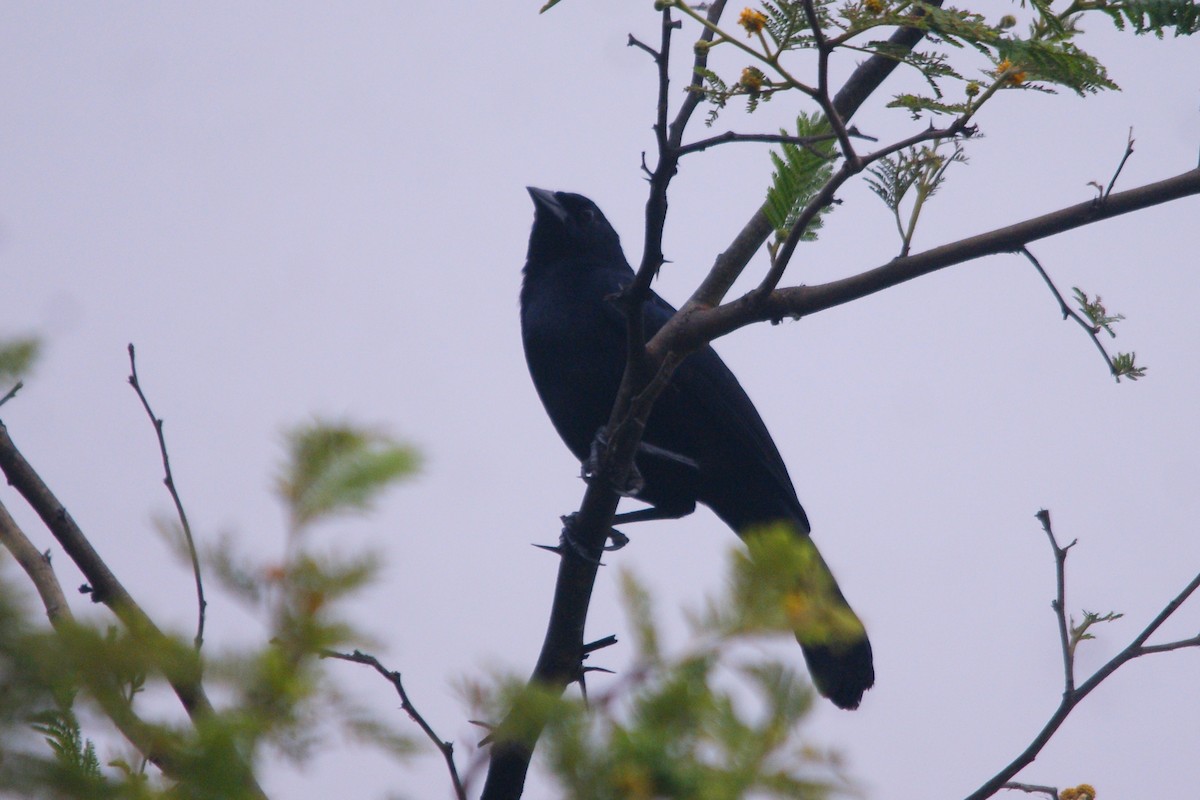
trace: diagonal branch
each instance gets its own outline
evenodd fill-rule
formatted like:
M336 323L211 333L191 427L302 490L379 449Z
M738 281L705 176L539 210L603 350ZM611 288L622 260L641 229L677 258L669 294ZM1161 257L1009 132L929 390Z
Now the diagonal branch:
M163 729L148 724L135 713L120 687L120 679L101 670L79 670L77 674L91 696L118 729L135 748L169 778L178 779L183 775L180 743L176 737ZM40 597L52 627L60 636L70 636L74 626L74 617L58 579L51 565L49 554L39 552L0 502L0 544L7 548L32 582Z
M1064 319L1073 319L1087 332L1101 354L1115 378L1120 382L1120 372L1105 348L1098 335L1099 327L1086 320L1079 314L1067 305L1065 299L1038 260L1026 247L1022 246L1020 251L1034 266L1057 300Z
M684 306L684 311L696 308L711 308L718 305L753 257L774 231L763 207L760 207L737 235L726 250L718 255L712 268ZM897 58L876 53L857 67L833 98L833 107L844 121L848 122L864 103L901 62ZM889 52L911 51L924 37L924 31L917 28L900 28L887 39ZM930 0L928 5L939 8L944 0Z
M666 325L648 346L652 354L672 349L688 351L750 323L803 317L861 298L924 275L988 255L1014 252L1031 242L1101 221L1190 196L1200 195L1200 167L1164 180L1115 194L1101 202L1089 201L902 258L852 276L823 284L777 289L759 303L752 293L715 308L702 308L689 304Z
M185 658L136 602L106 564L65 508L20 452L11 438L5 425L0 421L0 471L35 511L88 581L93 601L103 603L110 608L134 637L145 641L152 652L162 654L159 667L194 724L213 715L213 707L201 682L201 666L198 657ZM247 791L254 797L266 796L246 768Z
M356 650L349 654L330 651L323 652L322 656L370 666L392 684L401 701L401 707L440 751L447 766L452 782L457 800L466 800L466 791L455 764L453 743L440 738L412 703L403 685L400 673L386 668L375 656Z

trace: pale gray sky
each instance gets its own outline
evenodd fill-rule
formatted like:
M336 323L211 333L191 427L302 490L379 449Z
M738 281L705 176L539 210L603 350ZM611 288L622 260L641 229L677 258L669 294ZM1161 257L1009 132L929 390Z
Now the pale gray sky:
M137 343L142 380L166 426L177 480L200 537L235 531L244 548L267 558L281 547L282 514L269 493L283 428L319 413L383 425L418 444L428 458L422 478L389 496L374 517L325 532L331 543L381 547L388 565L361 605L361 619L430 721L467 756L478 736L453 685L497 666L527 674L541 642L554 576L554 561L528 544L555 540L559 515L577 507L583 485L533 393L520 349L516 297L532 213L526 184L586 193L603 208L636 258L644 193L638 154L652 148L653 71L645 55L625 46L628 31L653 39L658 17L645 8L574 0L539 18L535 2L416 8L387 3L3 4L0 21L0 335L39 333L46 353L21 395L2 410L12 435L136 596L164 622L187 630L193 617L190 579L153 532L152 518L170 513L151 429L126 382L126 343ZM1041 727L1061 692L1050 551L1033 513L1048 506L1063 540L1081 539L1069 562L1069 608L1127 613L1080 652L1082 675L1114 654L1200 569L1197 296L1200 203L1194 198L1046 241L1033 247L1064 292L1079 284L1128 317L1115 344L1151 368L1145 381L1115 386L1082 330L1062 322L1053 298L1023 259L1003 256L963 265L797 323L742 331L717 345L758 405L788 463L822 549L873 636L879 682L854 714L822 705L807 729L812 742L837 748L868 798L961 797L1011 759ZM986 109L970 158L933 202L914 243L920 249L1083 200L1112 173L1133 125L1138 146L1118 185L1127 189L1195 166L1200 133L1197 43L1118 37L1099 19L1086 42L1126 91L1086 100L1011 92ZM1131 664L1087 700L1023 780L1062 785L1091 781L1105 797L1189 796L1200 781L1200 703L1194 690L1198 653L1186 651ZM765 149L742 145L685 162L673 196L661 293L679 303L763 196L769 165ZM607 561L635 570L652 588L676 644L682 641L681 607L718 588L732 534L705 510L688 519L632 528L633 545ZM450 796L440 761L431 754L398 771L353 745L265 774L272 796ZM816 283L882 264L898 247L885 207L857 185L794 265L791 283ZM209 646L249 639L261 630L239 606L213 598ZM625 633L611 567L601 576L588 634ZM329 666L354 694L384 710L397 706L389 687L364 670ZM774 129L795 112L779 100L748 120L733 106L722 119L738 130ZM909 130L906 114L876 104L856 122L881 137ZM1164 635L1193 635L1200 612L1191 608ZM631 654L626 645L604 652L603 664L619 669ZM555 796L543 778L533 778L528 798ZM68 587L80 582L61 556L55 560ZM51 540L24 514L40 547Z

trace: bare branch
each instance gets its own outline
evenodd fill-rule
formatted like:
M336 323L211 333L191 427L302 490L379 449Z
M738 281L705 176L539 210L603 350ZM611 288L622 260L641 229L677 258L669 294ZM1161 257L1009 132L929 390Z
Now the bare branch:
M691 143L680 148L677 153L681 156L702 151L712 147L724 144L741 142L756 143L778 143L793 144L804 148L821 157L826 159L826 154L812 146L816 143L836 138L835 134L806 137L791 136L786 134L742 134L730 131ZM850 134L856 137L874 141L874 137L868 137L855 131Z
M51 624L56 626L61 622L69 622L73 620L73 615L51 564L49 552L43 553L38 551L17 524L4 505L0 502L0 541L11 553L30 579L39 595Z
M1076 706L1101 683L1126 663L1141 656L1191 647L1200 647L1200 636L1167 644L1146 646L1145 642L1200 586L1200 574L1197 574L1127 646L1080 685L1073 687L1071 681L1073 655L1069 652L1064 653L1064 664L1067 671L1067 685L1057 708L1027 748L1005 767L973 793L966 800L985 800L1003 788L1021 788L1007 786L1008 782L1035 759ZM1050 528L1049 511L1043 510L1036 515L1050 538L1055 553L1058 581L1058 604L1062 604L1064 595L1062 564L1071 545L1060 547ZM1065 612L1060 608L1055 608L1062 638Z
M1073 541L1064 548L1059 545L1052 529L1049 510L1042 509L1036 515L1048 537L1053 550L1055 559L1057 592L1052 607L1055 612L1059 630L1064 673L1064 693L1071 693L1075 687L1073 656L1068 629L1067 612L1065 606L1065 563L1068 551L1077 542Z
M699 40L703 44L696 47L693 66L691 87L688 92L670 127L669 138L673 147L680 149L684 132L694 112L704 98L704 93L699 87L702 82L702 71L707 68L708 54L707 45L712 42L715 34L714 28L719 22L727 0L714 0L709 6L706 17L711 26L704 29Z
M128 381L135 391L154 427L157 437L165 475L164 482L173 501L190 554L198 603L198 617L194 645L197 652L202 648L207 604L204 595L200 564L192 532L172 474L163 429L164 422L154 414L142 389L137 375L134 344L130 343L127 347L131 372Z
M701 306L690 300L676 317L666 325L648 346L652 354L670 349L687 351L753 322L803 317L855 300L938 270L984 256L1018 251L1028 243L1104 220L1200 193L1200 167L1164 180L1115 194L1103 203L1089 201L905 257L849 277L823 284L777 289L760 303L750 294L715 308Z
M1059 794L1057 788L1053 787L1013 782L1009 782L1004 784L1001 788L1010 790L1021 791L1028 793L1040 793L1045 794L1053 800L1058 800Z
M0 406L2 406L18 394L18 392L22 389L24 385L22 381L18 381L0 400Z
M435 745L441 753L446 763L452 782L457 800L466 800L466 793L464 785L458 773L454 759L454 747L452 742L441 739L414 706L402 684L401 674L397 671L390 670L383 666L377 658L356 649L350 654L328 651L323 651L322 656L370 666L392 684L401 701L401 707Z

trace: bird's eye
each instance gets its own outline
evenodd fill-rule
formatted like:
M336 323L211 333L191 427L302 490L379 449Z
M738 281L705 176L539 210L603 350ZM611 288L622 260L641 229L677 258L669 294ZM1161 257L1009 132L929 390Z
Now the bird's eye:
M596 212L591 207L582 207L579 212L579 218L582 223L589 224L595 220Z

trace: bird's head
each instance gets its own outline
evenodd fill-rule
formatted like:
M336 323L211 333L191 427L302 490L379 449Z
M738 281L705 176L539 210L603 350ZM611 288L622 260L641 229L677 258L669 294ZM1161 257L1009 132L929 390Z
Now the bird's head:
M617 233L596 205L589 199L577 194L527 187L535 206L535 218L529 242L528 265L556 262L566 258L584 258L626 264Z

